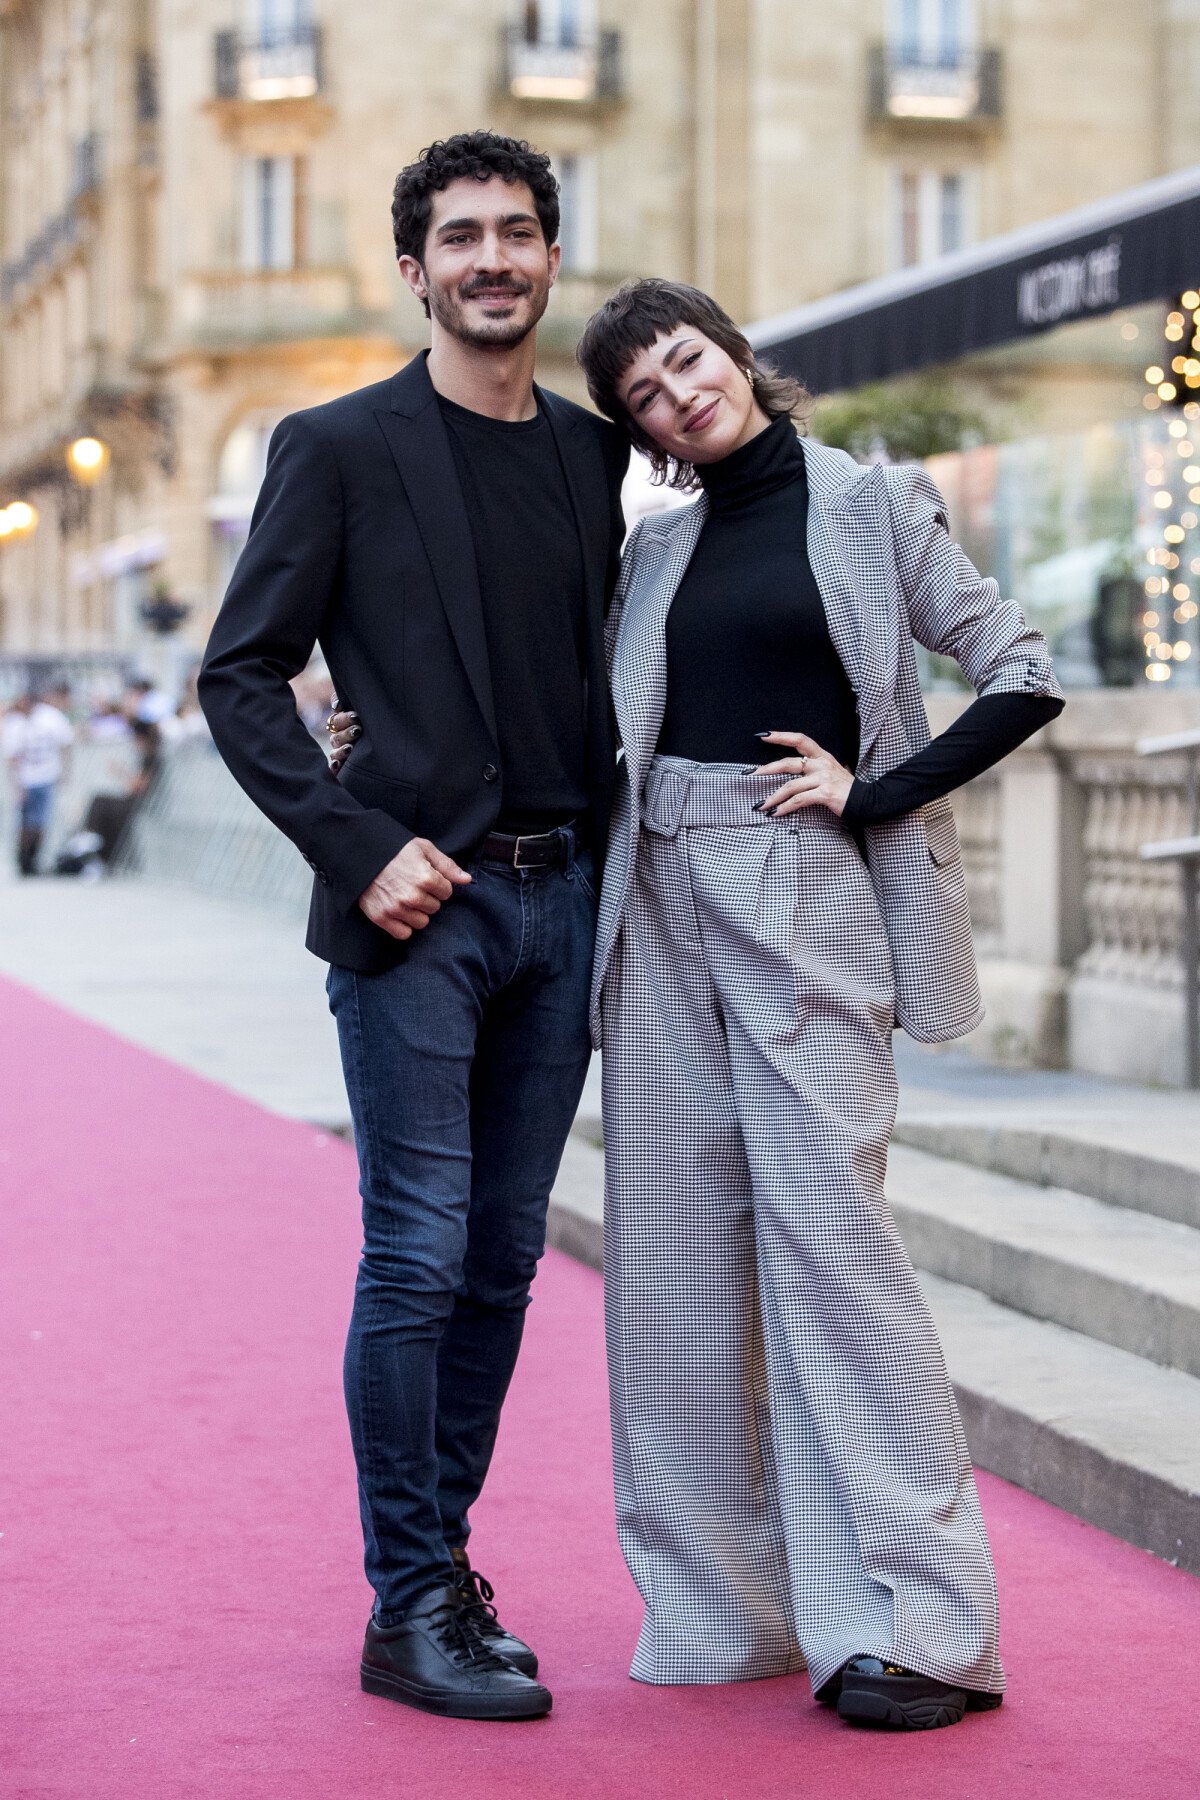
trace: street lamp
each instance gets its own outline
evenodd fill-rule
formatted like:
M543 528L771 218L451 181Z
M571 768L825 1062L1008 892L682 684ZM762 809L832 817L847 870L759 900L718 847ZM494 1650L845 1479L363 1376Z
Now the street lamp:
M110 460L110 448L99 439L91 436L83 436L71 442L66 454L68 468L75 479L85 485L91 485L103 475Z
M17 500L12 502L0 512L0 540L6 540L10 538L21 538L31 535L36 529L38 522L38 513L36 508L29 503Z
M83 435L71 442L66 451L66 463L72 477L78 485L88 489L100 481L110 461L109 446L95 436ZM98 525L94 508L89 504L86 509L87 540L90 576L83 604L84 623L90 628L94 621L94 616L103 604L103 590L97 579L96 564L96 541Z

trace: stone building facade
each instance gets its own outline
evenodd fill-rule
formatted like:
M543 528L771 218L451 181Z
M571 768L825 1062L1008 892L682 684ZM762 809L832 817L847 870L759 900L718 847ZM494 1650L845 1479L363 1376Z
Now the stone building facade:
M281 415L386 375L422 345L425 321L394 270L387 208L396 168L430 139L482 123L528 137L553 155L565 188L565 268L542 332L542 379L579 396L572 348L587 311L626 274L656 272L709 286L740 319L758 317L1200 159L1200 3L1180 0L1133 10L1119 0L539 0L367 0L343 8L312 0L0 0L0 507L19 499L36 509L36 528L0 535L0 653L13 657L151 652L142 608L160 584L191 608L177 644L180 657L202 641L244 535L271 428ZM102 478L89 486L68 472L67 449L81 435L98 437L112 453Z

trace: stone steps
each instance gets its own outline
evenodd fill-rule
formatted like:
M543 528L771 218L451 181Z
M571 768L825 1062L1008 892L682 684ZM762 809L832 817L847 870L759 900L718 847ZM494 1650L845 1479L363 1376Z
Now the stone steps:
M1194 1573L1200 1573L1200 1380L1156 1365L1071 1330L1023 1315L974 1290L919 1271L941 1337L975 1463L1065 1510Z
M896 1145L889 1170L888 1197L937 1319L975 1462L1076 1515L1200 1574L1200 1233L1185 1224L1078 1192L1048 1187ZM594 1122L581 1120L581 1132L569 1144L551 1203L550 1241L598 1268L602 1249L603 1153L592 1140Z
M1145 1212L1200 1230L1200 1165L1121 1144L1115 1131L1103 1138L1061 1130L961 1120L937 1121L924 1117L908 1118L902 1115L895 1128L894 1142L1041 1186L1064 1188L1115 1205Z
M977 1289L997 1302L1192 1376L1200 1376L1200 1231L1060 1188L1042 1187L895 1144L889 1162L887 1192L898 1227L916 1266L951 1281Z

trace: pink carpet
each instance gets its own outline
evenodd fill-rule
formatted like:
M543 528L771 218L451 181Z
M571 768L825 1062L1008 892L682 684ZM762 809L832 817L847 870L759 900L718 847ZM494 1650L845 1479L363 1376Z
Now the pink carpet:
M811 1703L802 1677L719 1689L647 1690L626 1677L640 1609L616 1547L611 1519L599 1278L558 1255L547 1258L475 1543L477 1560L501 1590L506 1618L537 1645L557 1700L553 1717L535 1725L483 1726L434 1720L359 1693L356 1660L367 1607L338 1365L357 1248L355 1166L344 1144L280 1120L7 984L1 984L0 1189L3 1194L0 1407L3 1609L0 1679L0 1793L8 1800L353 1800L381 1795L406 1800L725 1800L810 1794L824 1800L1028 1800L1039 1796L1171 1800L1200 1793L1196 1692L1200 1583L992 1478L982 1487L1000 1566L1011 1699L1004 1709L945 1732L904 1738L854 1733Z

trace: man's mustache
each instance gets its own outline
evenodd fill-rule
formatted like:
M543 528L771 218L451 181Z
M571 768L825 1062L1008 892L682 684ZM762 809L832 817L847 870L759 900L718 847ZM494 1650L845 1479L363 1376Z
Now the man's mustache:
M508 279L498 279L478 278L460 288L460 297L464 299L471 298L482 292L499 292L509 294L515 297L521 297L532 292L532 283L515 283Z

